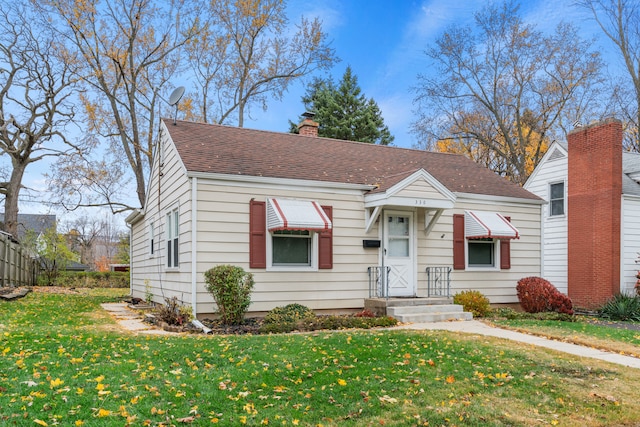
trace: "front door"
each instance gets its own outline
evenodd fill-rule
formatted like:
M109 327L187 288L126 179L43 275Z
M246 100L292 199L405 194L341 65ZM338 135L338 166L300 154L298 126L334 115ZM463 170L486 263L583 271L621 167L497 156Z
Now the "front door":
M383 265L390 268L388 288L390 297L410 297L415 296L414 248L413 235L413 212L385 212L384 220L385 222L383 256Z

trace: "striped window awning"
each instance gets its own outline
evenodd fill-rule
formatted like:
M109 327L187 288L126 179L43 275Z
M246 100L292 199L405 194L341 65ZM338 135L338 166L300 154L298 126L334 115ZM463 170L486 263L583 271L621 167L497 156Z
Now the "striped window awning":
M491 238L496 239L519 239L519 231L502 215L496 212L480 211L465 211L465 237L468 239Z
M320 231L332 229L332 223L320 205L314 201L289 199L281 199L269 198L267 201L267 227L269 231L288 230L301 230Z

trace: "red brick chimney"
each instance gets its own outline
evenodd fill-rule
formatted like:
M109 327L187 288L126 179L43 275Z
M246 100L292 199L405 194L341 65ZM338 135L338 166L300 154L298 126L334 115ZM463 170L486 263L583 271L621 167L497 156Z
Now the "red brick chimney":
M613 295L620 292L620 270L622 171L622 126L620 121L613 119L607 120L577 129L568 134L568 181L567 185L568 203L568 296L572 299L574 306L589 309L597 308Z
M305 118L303 120L298 126L298 130L300 135L306 136L317 137L318 135L318 131L319 123L313 121L313 117L314 117L316 113L306 112L301 115Z

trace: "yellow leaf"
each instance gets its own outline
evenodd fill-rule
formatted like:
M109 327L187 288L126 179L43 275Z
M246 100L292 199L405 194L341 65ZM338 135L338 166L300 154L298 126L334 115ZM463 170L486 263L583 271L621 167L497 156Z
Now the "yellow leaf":
M338 384L341 386L346 386L347 384L347 382L343 379L338 379Z
M84 421L80 420L76 420L75 422L75 426L78 427L84 425Z
M109 410L103 409L105 408L100 408L100 409L97 414L98 417L106 417L111 415L111 411Z
M48 426L48 424L46 422L39 419L35 419L34 422L39 425L44 426Z
M59 378L54 379L56 380L51 380L50 383L50 388L56 388L63 384L65 382Z
M451 384L455 382L455 378L453 376L449 376L446 378L446 382Z

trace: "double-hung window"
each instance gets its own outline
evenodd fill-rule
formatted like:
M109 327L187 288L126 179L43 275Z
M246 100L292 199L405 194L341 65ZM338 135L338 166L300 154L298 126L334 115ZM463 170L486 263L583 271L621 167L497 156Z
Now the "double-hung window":
M549 189L549 216L560 216L565 214L564 201L565 201L564 188L564 181L563 182L550 184Z
M175 209L166 214L166 233L167 239L166 243L167 265L168 268L177 268L179 264L179 216L178 209Z
M153 256L155 252L155 230L154 223L153 221L149 223L148 233L149 233L148 239L149 237L149 256Z

